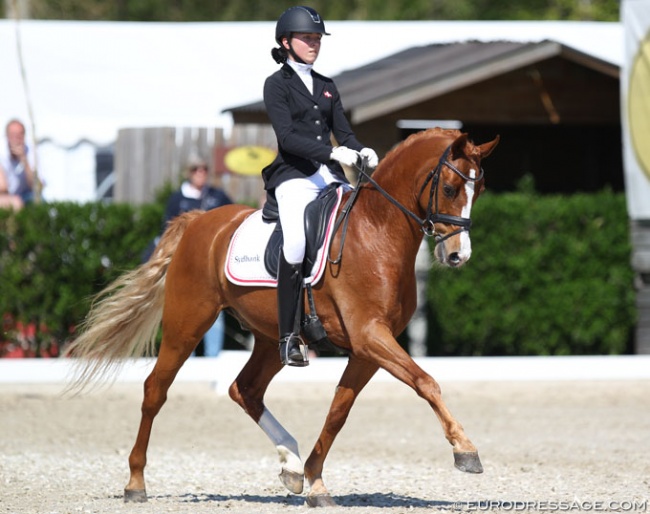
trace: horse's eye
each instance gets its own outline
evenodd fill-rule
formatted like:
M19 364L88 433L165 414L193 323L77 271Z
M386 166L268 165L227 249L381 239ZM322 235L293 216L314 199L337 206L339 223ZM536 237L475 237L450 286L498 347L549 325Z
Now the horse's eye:
M445 196L451 199L455 197L456 192L455 188L452 185L446 184L443 187L443 191Z

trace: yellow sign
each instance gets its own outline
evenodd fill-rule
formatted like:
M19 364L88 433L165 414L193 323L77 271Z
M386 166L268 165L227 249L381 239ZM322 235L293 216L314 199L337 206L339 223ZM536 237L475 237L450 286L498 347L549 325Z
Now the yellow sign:
M650 180L650 36L650 32L639 46L639 51L635 58L631 72L628 99L628 112L631 138L635 152L641 168Z
M243 175L260 175L262 170L274 160L277 152L267 147L257 146L242 146L233 149L227 152L224 158L224 162L226 166L231 172Z

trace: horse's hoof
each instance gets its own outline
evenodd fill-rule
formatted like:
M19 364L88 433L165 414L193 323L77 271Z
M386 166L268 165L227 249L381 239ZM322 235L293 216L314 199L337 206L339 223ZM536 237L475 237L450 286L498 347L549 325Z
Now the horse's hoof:
M461 471L469 473L483 473L483 468L481 463L477 452L454 452L454 463L455 467Z
M147 502L146 490L142 489L143 490L130 490L124 489L124 503L142 503Z
M279 477L284 486L291 492L295 494L299 494L303 492L304 480L304 475L300 473L294 472L283 468L281 474L280 472Z
M337 506L336 502L333 499L329 494L318 494L314 495L308 495L306 499L306 504L310 507L332 507Z

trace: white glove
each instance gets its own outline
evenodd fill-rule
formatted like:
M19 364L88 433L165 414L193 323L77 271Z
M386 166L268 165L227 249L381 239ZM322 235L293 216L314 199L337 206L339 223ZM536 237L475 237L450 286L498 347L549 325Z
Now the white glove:
M356 165L359 159L359 153L347 147L343 146L338 146L333 148L329 159L337 161L341 164L347 166L352 166Z
M373 149L366 147L359 152L362 158L366 160L368 167L373 168L373 169L377 167L379 159L376 153Z

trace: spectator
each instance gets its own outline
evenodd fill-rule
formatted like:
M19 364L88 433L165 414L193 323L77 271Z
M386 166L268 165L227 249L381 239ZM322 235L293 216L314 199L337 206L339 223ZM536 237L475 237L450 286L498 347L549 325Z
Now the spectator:
M168 222L182 213L197 209L210 210L233 202L222 189L210 185L210 178L209 167L206 161L197 157L189 159L186 171L186 179L179 189L171 194L168 200L164 217L163 229L167 226ZM203 356L217 356L223 347L225 327L225 317L222 311L213 325L203 337ZM160 238L158 237L148 246L142 261L147 261L153 252L157 243Z
M7 123L5 131L6 139L0 147L0 208L12 208L17 211L33 199L34 172L33 156L25 141L25 127L23 123L15 118Z
M407 333L409 341L408 346L409 354L413 357L426 357L428 352L427 343L428 328L427 311L427 286L431 261L429 242L428 238L424 238L421 243L417 254L415 264L416 286L417 304L416 309L407 327Z
M196 209L209 210L224 205L233 203L222 189L210 185L210 178L209 167L205 160L196 157L190 159L187 169L187 180L182 183L180 189L172 193L168 201L164 219L165 226L172 219L182 213Z

